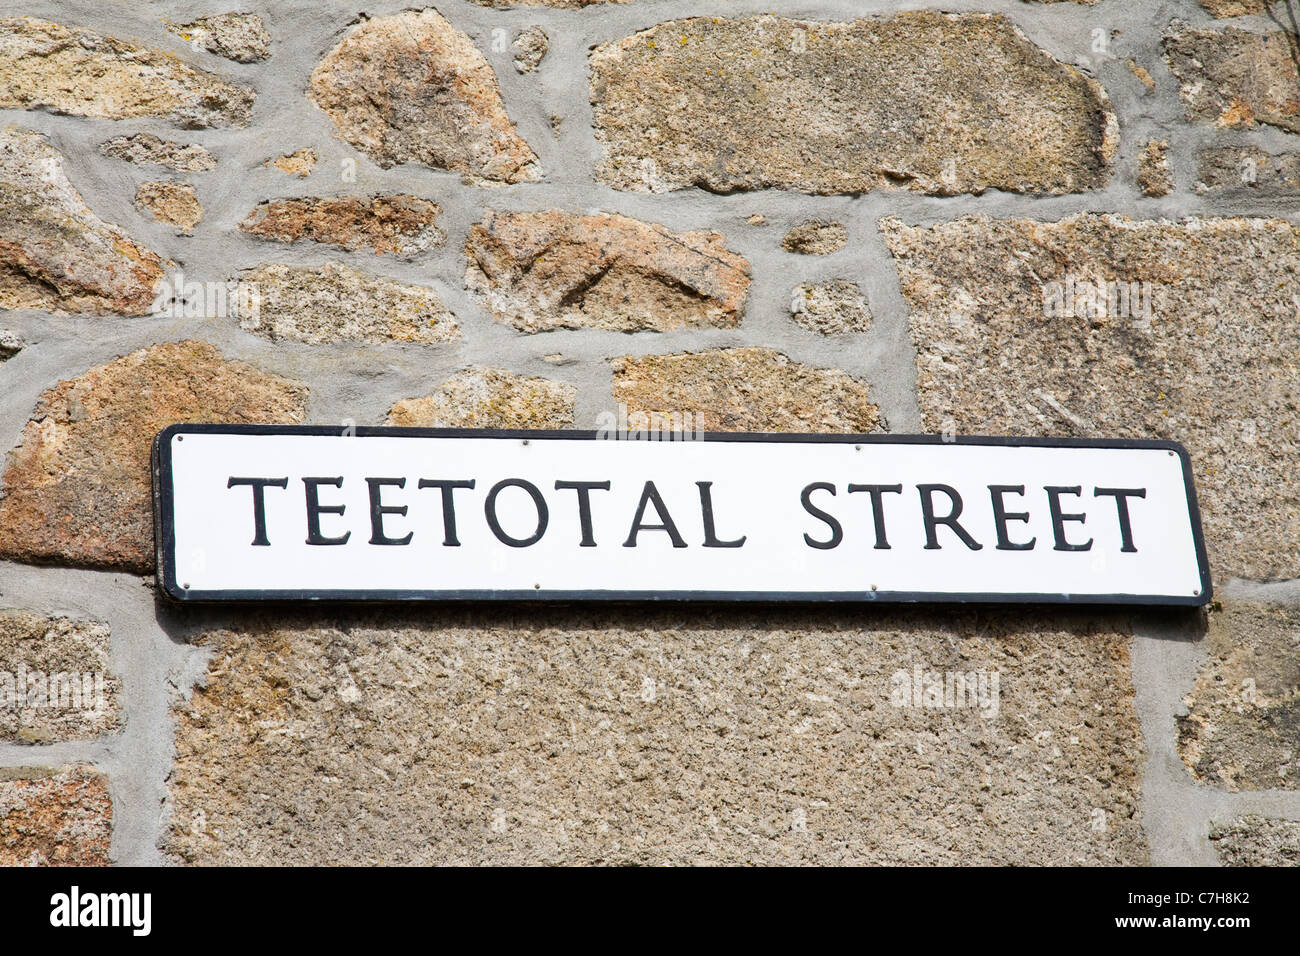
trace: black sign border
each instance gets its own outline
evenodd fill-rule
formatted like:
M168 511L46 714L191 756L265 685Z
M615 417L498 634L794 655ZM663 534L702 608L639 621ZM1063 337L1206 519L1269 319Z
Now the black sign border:
M506 590L236 590L194 591L180 587L176 581L171 439L178 434L266 434L375 437L613 440L594 430L546 430L268 425L174 424L163 429L153 440L152 455L155 538L158 584L169 599L186 604L241 602L268 603L336 602L395 603L438 601L453 603L511 602L546 603L567 602L820 604L825 603L887 604L1066 604L1200 607L1211 602L1213 589L1189 453L1180 442L1163 440L1029 437L812 433L696 432L695 441L866 444L915 444L1079 448L1160 449L1174 452L1181 461L1201 583L1200 594L1185 596L1161 595L973 592L957 594L916 591L808 592L665 591L661 592L589 590L565 591Z

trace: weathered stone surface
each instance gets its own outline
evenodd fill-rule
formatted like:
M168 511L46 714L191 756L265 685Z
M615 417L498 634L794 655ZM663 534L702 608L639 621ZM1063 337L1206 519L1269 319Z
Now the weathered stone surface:
M311 174L318 162L317 152L308 146L287 154L282 155L269 160L263 165L300 178L306 178Z
M675 233L660 225L609 214L582 216L563 212L509 213L489 210L466 238L466 286L479 295L497 320L528 332L584 327L630 331L709 326L730 327L739 323L750 280L749 262L726 248L724 236L713 232Z
M432 8L364 20L352 29L312 72L310 96L333 121L341 138L385 168L410 161L459 172L466 181L478 184L513 183L541 178L534 153L516 131L505 110L495 74L473 42Z
M1222 865L1234 867L1285 866L1300 866L1300 821L1271 820L1255 815L1247 815L1230 823L1213 825L1209 837Z
M1156 85L1155 81L1147 69L1132 59L1128 59L1127 64L1131 73L1149 90L1153 90Z
M808 255L824 255L832 253L843 247L847 241L847 229L842 223L823 220L808 220L792 228L783 239L782 246L786 251Z
M221 76L184 63L168 52L136 47L121 40L76 27L68 27L28 17L0 18L0 109L47 109L58 113L118 120L152 116L162 117L184 128L245 126L254 101L254 92Z
M808 367L770 348L747 347L690 353L613 359L613 393L615 401L625 403L631 411L656 412L693 411L697 428L704 431L778 431L863 433L886 429L886 423L870 397L867 384L840 370Z
M0 329L0 362L6 361L20 352L25 345L25 341L19 333L8 329Z
M539 26L534 25L518 34L512 43L514 53L513 64L518 73L525 74L535 71L549 50L549 39L545 31Z
M165 263L156 253L133 242L126 234L91 211L64 172L64 158L41 134L12 127L0 131L0 308L37 308L65 312L109 312L145 315L153 299L153 286L163 275Z
M203 219L204 211L191 184L177 181L155 181L139 184L135 198L136 208L150 215L156 220L176 227L180 234L192 234L194 227Z
M169 424L188 422L241 423L301 423L305 417L306 388L297 383L269 375L246 363L225 360L212 345L188 340L140 349L45 391L24 430L19 446L9 454L0 491L0 558L31 563L56 563L149 573L155 568L150 447L156 433Z
M1137 811L1143 748L1134 709L1126 622L1058 613L945 611L941 613L804 610L542 610L528 615L477 609L472 615L436 608L418 614L265 620L201 638L213 651L205 685L176 707L176 764L169 781L172 814L164 849L179 860L200 864L411 863L684 864L688 863L1139 864L1149 859ZM894 675L917 668L998 676L999 692L993 710L894 706Z
M375 253L412 257L444 242L446 234L435 225L440 208L436 203L409 194L394 194L377 196L307 197L271 200L260 203L239 225L241 231L266 239L287 242L309 240L338 246L350 250L367 248Z
M1195 190L1199 193L1228 189L1278 193L1300 191L1300 153L1271 154L1255 146L1236 147L1205 147L1198 155L1198 181Z
M241 13L227 13L202 17L185 24L169 24L168 28L171 32L192 43L196 43L209 52L240 63L250 63L265 60L270 56L271 37L260 17L255 14Z
M439 343L457 340L461 335L457 321L433 288L401 284L393 280L332 263L316 267L294 267L272 263L242 272L239 281L253 283L258 292L258 308L239 315L241 329L271 340L291 340L315 344L346 342L372 344L395 341L406 342Z
M745 19L698 18L666 22L595 49L590 58L595 133L605 152L597 176L614 188L658 192L694 186L717 192L775 187L818 193L860 193L890 184L941 196L996 188L1016 192L1067 193L1099 187L1107 180L1119 132L1101 85L1032 44L1002 15L911 12L844 23L811 22L767 16Z
M1146 143L1138 157L1137 183L1143 194L1149 197L1159 197L1167 195L1173 191L1174 183L1167 156L1169 142L1152 140Z
M557 429L574 427L575 386L542 378L520 376L500 369L476 366L458 372L428 396L400 400L391 407L385 425L409 427L459 427L539 429Z
M216 158L205 148L196 144L183 144L167 141L148 133L138 133L115 137L99 145L100 152L105 155L138 165L160 165L179 172L206 172L216 168Z
M78 766L53 771L39 768L0 769L0 866L106 866L111 864L112 806L105 776L88 767Z
M1188 714L1179 718L1179 753L1198 780L1231 790L1300 789L1300 609L1252 604L1225 604L1211 609L1207 655L1195 686L1186 699Z
M1192 219L1179 223L1084 215L1053 222L964 218L927 229L907 227L893 218L880 222L911 308L911 333L917 356L919 401L925 431L967 434L1061 435L1177 439L1189 447L1213 571L1218 581L1236 575L1258 580L1300 576L1300 490L1293 477L1300 456L1300 332L1294 297L1300 294L1300 254L1295 227L1283 221L1258 219ZM1121 282L1138 295L1119 300L1119 309L1091 316L1086 291Z
M33 744L92 738L120 729L124 722L119 701L120 680L109 673L109 628L105 623L50 617L19 610L0 609L0 739Z
M809 330L826 334L867 331L871 322L871 313L863 293L856 283L844 280L832 280L827 282L805 283L797 286L792 297L791 312L796 323Z
M1254 33L1234 28L1219 30L1174 29L1164 37L1164 58L1180 83L1180 92L1189 119L1225 127L1271 125L1293 132L1300 132L1300 83L1290 43L1284 32Z
M1201 6L1217 18L1226 18L1267 13L1268 7L1267 0L1200 0Z

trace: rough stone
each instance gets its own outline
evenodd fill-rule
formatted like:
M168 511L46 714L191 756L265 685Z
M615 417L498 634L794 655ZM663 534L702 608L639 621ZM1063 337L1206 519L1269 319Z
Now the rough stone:
M13 357L25 347L25 341L19 333L8 329L0 329L0 363Z
M1126 623L1110 618L954 609L939 613L808 610L619 610L457 611L433 608L417 614L258 620L200 638L212 652L205 683L176 707L176 764L168 781L172 812L163 849L177 860L198 864L732 864L775 863L1022 864L1141 864L1149 860L1138 809L1143 749L1134 707ZM998 675L997 711L893 705L894 675L914 669Z
M783 239L782 246L787 252L809 255L826 255L839 250L847 243L847 229L843 223L821 220L808 220L792 228Z
M186 64L168 52L134 46L116 38L75 27L68 27L28 17L0 18L0 109L44 109L59 113L116 120L156 116L186 128L246 126L255 96L253 90L236 84L219 75Z
M746 347L669 355L625 356L613 360L613 398L635 412L693 412L697 428L704 431L815 432L867 433L887 428L878 406L871 401L867 384L840 370L808 367L770 348Z
M824 334L837 334L851 332L864 332L869 329L872 316L866 300L857 284L846 280L832 280L827 282L805 283L797 286L792 297L791 312L795 322L806 329Z
M148 347L92 369L76 379L62 382L43 393L16 449L8 457L0 492L0 558L31 563L53 563L151 573L155 564L150 456L153 437L164 427L177 422L250 423L301 423L305 417L306 387L263 372L246 363L225 360L211 344L187 340Z
M512 43L514 54L513 63L516 71L522 74L530 73L536 70L549 49L549 39L546 33L540 26L534 25L518 34Z
M501 369L475 366L458 372L428 396L400 400L391 407L385 425L409 427L556 429L573 427L576 390L573 386L547 379L520 376Z
M322 60L310 77L310 96L332 120L340 137L385 169L408 161L459 172L467 182L483 185L532 181L541 178L535 154L515 129L506 113L494 72L472 40L431 8L361 21Z
M311 174L318 162L317 152L309 146L274 158L267 161L264 166L277 169L287 174L302 178L306 178Z
M1149 90L1153 90L1156 85L1155 81L1146 68L1132 59L1128 59L1127 64L1131 73Z
M654 193L694 186L715 192L778 187L822 194L865 192L883 186L900 186L930 194L978 193L991 187L1014 192L1068 193L1104 186L1119 137L1116 120L1100 84L1033 45L1003 15L922 12L841 23L812 22L767 16L744 19L696 18L666 22L597 48L589 57L595 133L605 152L597 177L615 188Z
M169 30L183 39L199 46L211 53L241 63L250 63L266 60L270 55L271 37L260 17L255 14L241 13L228 13L211 16L206 16L185 24L168 26Z
M893 217L880 222L910 307L922 426L928 432L952 430L960 434L1060 435L1179 440L1189 448L1213 572L1219 581L1235 575L1257 580L1300 577L1300 490L1294 480L1294 463L1300 456L1300 333L1294 298L1300 294L1300 254L1295 226L1271 219L1190 219L1180 223L1082 215L1054 222L967 217L927 229L908 227ZM1131 296L1093 315L1087 293L1102 285L1107 295L1118 287L1123 282Z
M1295 192L1300 189L1300 153L1271 154L1255 146L1237 147L1206 147L1200 151L1198 159L1198 182L1195 187L1198 194L1219 190L1248 190L1269 193Z
M92 738L115 731L125 723L119 702L120 680L109 673L109 629L106 624L63 617L49 617L19 610L0 609L0 739L32 744Z
M1207 656L1194 687L1186 699L1187 715L1179 718L1179 752L1184 762L1199 781L1230 790L1300 789L1300 609L1254 604L1222 604L1210 612Z
M1164 58L1180 84L1180 92L1188 119L1226 127L1251 127L1261 123L1300 133L1300 83L1297 79L1296 58L1287 35L1281 31L1254 33L1231 27L1221 31L1184 29L1176 27L1164 36Z
M312 344L337 343L377 344L387 342L446 343L460 338L459 324L433 288L403 284L385 277L366 273L329 262L319 267L294 267L270 263L241 273L239 279L257 290L257 307L239 314L240 328L273 341L290 340Z
M724 236L713 232L675 233L661 225L609 214L582 216L562 212L510 213L490 211L471 229L466 242L466 287L478 294L497 320L527 332L586 327L623 331L666 330L688 327L732 327L739 323L750 281L749 262L726 248Z
M1212 827L1209 838L1222 865L1231 867L1300 866L1300 821L1271 820L1255 815L1248 815L1226 824L1216 824Z
M271 200L260 203L239 225L241 231L266 239L290 243L304 239L334 245L353 251L368 248L376 254L391 254L411 258L445 241L445 233L435 225L440 208L436 203L409 194L393 194L376 196L308 197Z
M1268 0L1200 0L1200 5L1216 18L1224 18L1263 14L1268 11Z
M157 165L166 167L178 172L206 172L216 168L216 159L205 147L195 144L182 144L164 140L150 133L136 133L112 138L99 146L100 152L107 156L138 165Z
M117 227L95 216L66 175L63 156L38 133L12 127L0 131L0 309L36 308L62 312L104 312L144 315L152 304L154 284L162 277L166 264L157 254L133 241Z
M1146 143L1138 157L1137 185L1147 197L1162 197L1172 192L1175 187L1167 156L1169 142L1152 140Z
M78 766L52 770L33 768L0 769L0 866L106 866L111 864L110 852L113 812L106 777L89 767Z
M156 220L176 227L180 234L189 235L204 216L204 211L191 184L177 181L154 181L140 184L136 192L135 201L137 209L150 215Z

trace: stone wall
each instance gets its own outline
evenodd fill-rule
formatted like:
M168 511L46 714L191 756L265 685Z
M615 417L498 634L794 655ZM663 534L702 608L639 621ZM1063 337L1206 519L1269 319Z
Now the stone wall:
M1300 51L1260 2L955 0L939 9L873 0L446 0L420 10L392 1L256 0L232 9L196 0L34 0L0 21L0 519L0 863L1295 863L1300 833ZM154 589L148 441L164 424L190 421L594 428L619 407L708 429L1174 438L1191 449L1218 595L1206 612L1096 609L511 607L262 611L173 607ZM998 692L981 707L935 706L896 695L899 675L993 678Z

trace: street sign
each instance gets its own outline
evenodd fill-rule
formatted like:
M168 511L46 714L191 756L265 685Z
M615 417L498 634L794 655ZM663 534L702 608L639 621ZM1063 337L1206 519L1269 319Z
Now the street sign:
M1173 442L857 435L687 434L692 440L607 440L604 433L263 426L174 425L161 432L153 446L159 579L167 595L180 601L327 600L625 600L1088 603L1202 605L1210 599L1211 585L1187 453Z

